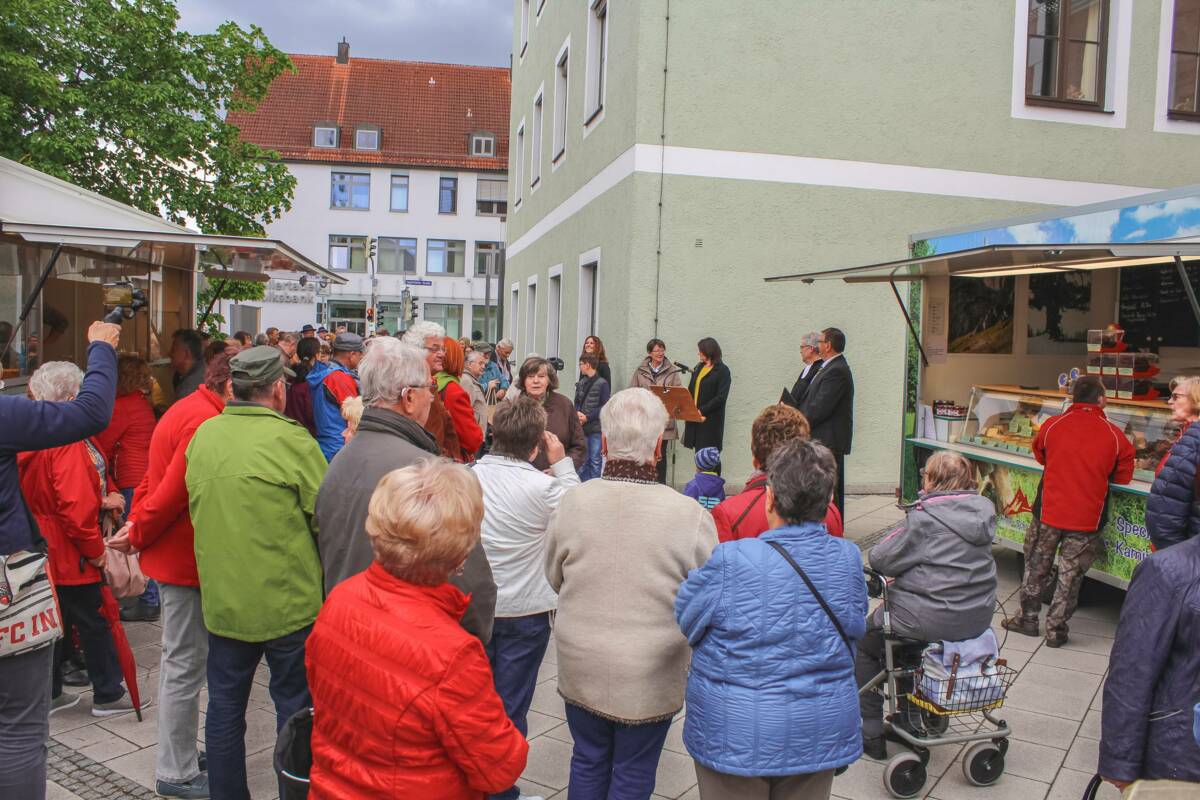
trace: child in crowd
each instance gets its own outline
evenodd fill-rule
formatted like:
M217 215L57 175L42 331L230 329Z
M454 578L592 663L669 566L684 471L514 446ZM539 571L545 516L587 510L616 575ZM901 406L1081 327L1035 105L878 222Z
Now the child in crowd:
M706 447L696 451L695 460L697 472L683 490L686 495L695 499L709 511L725 499L724 480L718 473L720 466L720 451L714 447Z

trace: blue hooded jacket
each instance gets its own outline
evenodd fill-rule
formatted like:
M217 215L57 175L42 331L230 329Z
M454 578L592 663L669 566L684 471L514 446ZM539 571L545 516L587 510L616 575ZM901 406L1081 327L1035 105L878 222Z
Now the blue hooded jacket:
M309 385L314 419L317 430L317 441L328 462L332 460L345 444L342 434L347 426L339 408L334 404L322 385L326 377L333 372L340 371L350 375L358 383L357 375L332 359L326 363L316 361L305 379Z
M833 769L853 762L862 754L861 725L853 657L833 624L795 570L768 542L779 542L808 574L853 642L865 635L868 604L859 548L851 542L828 535L823 524L814 522L768 530L759 537L722 543L703 567L691 571L678 592L675 617L693 649L686 699L684 742L693 759L716 772L744 776L785 776Z
M1193 423L1173 446L1163 468L1153 482L1145 516L1150 539L1156 548L1160 550L1200 534L1200 499L1196 490L1197 467L1200 462L1200 423Z

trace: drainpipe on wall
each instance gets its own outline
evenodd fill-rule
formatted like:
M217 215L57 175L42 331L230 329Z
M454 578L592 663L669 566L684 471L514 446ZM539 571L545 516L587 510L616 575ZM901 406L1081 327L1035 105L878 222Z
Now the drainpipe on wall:
M660 126L660 183L659 187L655 283L655 302L653 331L656 338L659 334L660 291L661 281L661 269L663 238L663 204L665 172L666 121L669 48L670 0L666 0L666 8L664 42L664 58L661 121Z

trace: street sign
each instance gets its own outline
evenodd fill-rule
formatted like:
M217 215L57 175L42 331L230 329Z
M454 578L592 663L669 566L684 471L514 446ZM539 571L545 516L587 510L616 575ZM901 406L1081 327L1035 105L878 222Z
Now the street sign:
M405 286L406 285L432 286L433 285L431 280L419 279L410 279L406 278L404 281Z

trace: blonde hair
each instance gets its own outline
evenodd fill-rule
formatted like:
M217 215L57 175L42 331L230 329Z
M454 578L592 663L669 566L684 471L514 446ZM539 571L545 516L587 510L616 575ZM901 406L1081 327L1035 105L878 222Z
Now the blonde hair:
M1190 406L1189 414L1194 415L1200 414L1200 378L1193 376L1183 376L1171 382L1171 392L1179 391L1185 395Z
M963 455L950 451L938 451L927 460L922 471L928 485L926 492L973 490L977 487L969 461Z
M481 487L475 475L467 468L444 459L431 459L386 474L379 482L370 500L366 528L377 560L384 569L397 578L419 585L438 585L459 567L479 540L484 509Z
M356 395L347 398L342 402L340 412L347 425L350 435L354 435L357 431L364 409L363 401L361 396Z

